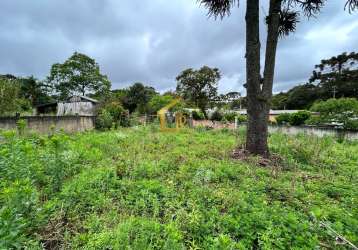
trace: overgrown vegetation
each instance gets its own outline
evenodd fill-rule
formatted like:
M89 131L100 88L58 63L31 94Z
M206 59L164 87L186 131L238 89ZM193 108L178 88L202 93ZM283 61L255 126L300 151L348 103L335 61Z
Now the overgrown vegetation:
M319 112L320 115L309 121L312 124L335 124L343 129L347 129L358 130L358 100L354 98L342 98L338 99L330 99L326 101L316 102L311 109L313 111Z
M271 151L282 156L282 163L266 168L260 167L255 163L257 159L252 157L247 163L230 158L230 151L237 146L237 139L244 144L244 131L232 132L225 130L210 131L200 130L184 130L178 133L159 133L156 127L145 127L99 132L89 132L75 135L57 134L49 136L29 135L25 137L11 131L1 132L0 140L0 249L20 248L109 249L314 249L320 246L330 246L335 249L348 249L348 245L337 245L336 235L320 225L322 221L353 243L358 245L358 212L356 187L358 183L357 152L358 146L356 142L336 142L334 138L318 138L301 135L294 137L278 134L271 135L270 140Z
M307 111L298 111L298 112L290 114L291 113L283 113L276 117L276 120L277 124L282 125L288 125L297 126L305 124L306 121L311 117L311 113Z

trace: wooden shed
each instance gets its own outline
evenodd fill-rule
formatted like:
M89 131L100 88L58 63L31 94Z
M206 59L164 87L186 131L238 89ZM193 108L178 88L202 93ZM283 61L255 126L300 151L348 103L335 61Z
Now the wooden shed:
M84 96L72 96L66 100L62 102L55 102L38 106L36 108L36 115L54 115L61 116L72 115L91 116L95 115L96 109L98 102L97 100Z

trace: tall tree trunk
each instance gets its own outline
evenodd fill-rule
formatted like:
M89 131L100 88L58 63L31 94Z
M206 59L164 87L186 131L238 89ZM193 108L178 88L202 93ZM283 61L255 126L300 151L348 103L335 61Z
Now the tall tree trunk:
M247 0L246 27L246 54L247 76L248 122L246 148L249 153L269 157L269 152L267 140L268 136L268 122L274 74L276 51L278 38L279 18L279 13L281 6L281 0L270 0L270 6L268 24L268 34L267 39L265 61L264 78L261 87L260 66L260 51L259 28L259 0Z
M248 105L247 109L248 121L247 128L246 149L252 154L259 154L265 156L268 154L267 141L267 117L263 103L260 99L261 93L260 78L260 48L259 25L259 0L247 0L246 21L246 69L247 99Z

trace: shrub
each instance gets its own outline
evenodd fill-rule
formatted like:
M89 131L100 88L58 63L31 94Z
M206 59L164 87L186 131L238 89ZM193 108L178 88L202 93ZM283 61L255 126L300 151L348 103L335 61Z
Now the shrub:
M110 112L105 109L103 109L97 117L96 119L95 126L97 129L104 130L109 129L111 128L114 121L114 119Z
M225 120L229 122L233 122L235 121L235 117L238 115L234 112L228 112L224 114L224 120Z
M223 119L223 114L218 110L216 110L211 114L210 119L210 120L215 121L222 121Z
M21 135L23 135L25 131L27 124L26 120L21 119L16 122L18 133Z
M247 116L245 115L240 115L236 118L238 119L238 123L243 123L247 122Z
M305 123L305 121L309 119L311 115L310 112L306 111L299 111L299 112L291 114L289 120L290 125L297 126L301 125Z
M155 114L161 109L172 102L174 99L172 96L168 95L154 95L149 102L148 106L149 108L149 112L153 114Z
M116 128L119 126L128 127L130 124L128 113L122 106L119 102L113 101L115 102L110 102L103 105L103 107L99 110L99 114L97 118L96 128L99 129L108 129L113 127Z
M319 118L315 121L321 124L332 124L341 125L345 129L357 129L358 109L358 100L354 98L342 98L338 99L330 99L326 101L322 101L315 103L312 107L310 111L319 112Z
M288 113L285 113L278 115L276 119L277 123L277 124L281 125L285 124L289 124L291 115Z
M193 110L192 112L192 116L194 120L204 120L205 118L205 116L203 112L201 111Z

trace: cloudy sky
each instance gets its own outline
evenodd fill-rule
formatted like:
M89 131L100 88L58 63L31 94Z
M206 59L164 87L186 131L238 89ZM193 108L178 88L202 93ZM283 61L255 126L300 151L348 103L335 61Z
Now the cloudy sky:
M243 91L242 85L245 81L245 66L244 55L245 43L244 4L233 10L231 16L221 21L207 18L205 9L199 6L195 0L0 0L0 74L8 73L21 76L33 75L40 79L46 78L53 63L64 61L75 51L87 54L98 62L103 73L107 75L112 82L113 88L125 87L134 82L141 81L162 91L176 88L175 77L183 70L190 67L197 68L206 65L219 68L223 76L219 86L220 92L235 91ZM304 18L298 26L296 33L280 41L278 52L274 92L286 90L295 85L307 81L314 66L323 58L328 58L343 52L358 51L358 13L350 14L343 11L345 0L329 0L319 17L308 21ZM261 15L267 12L267 0L262 0ZM264 41L265 27L262 20L262 41Z

